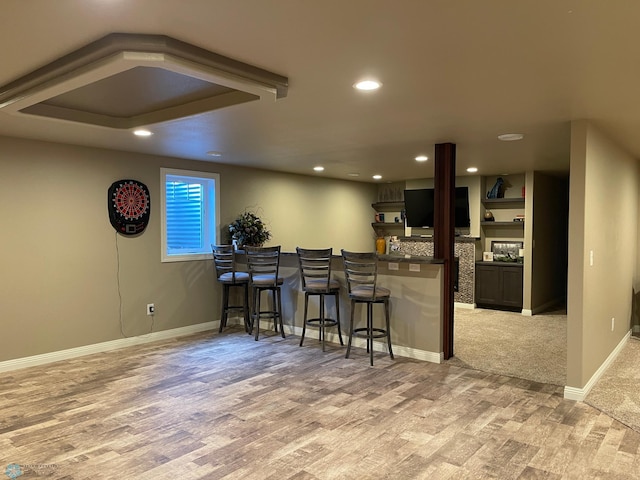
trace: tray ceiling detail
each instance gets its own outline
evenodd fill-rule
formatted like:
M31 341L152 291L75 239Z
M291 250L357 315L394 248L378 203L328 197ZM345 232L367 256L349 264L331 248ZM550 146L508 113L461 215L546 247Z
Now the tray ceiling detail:
M287 95L288 78L166 36L118 33L114 33L60 58L0 88L0 109L12 113L21 113L121 129L127 129L190 116L252 101L268 100L274 101Z

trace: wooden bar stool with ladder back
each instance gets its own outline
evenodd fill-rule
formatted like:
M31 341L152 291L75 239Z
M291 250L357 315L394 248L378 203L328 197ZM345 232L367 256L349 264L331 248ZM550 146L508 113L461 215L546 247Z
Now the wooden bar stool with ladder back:
M339 282L331 277L332 248L324 249L304 249L297 246L296 250L298 258L302 289L305 294L303 329L299 346L303 345L307 325L319 326L318 336L322 344L322 350L325 351L325 328L337 326L340 344L344 345L341 332L339 305L340 286ZM318 318L308 318L308 305L310 296L319 296L319 313ZM326 296L333 296L335 300L336 315L334 319L325 317L326 308L325 301Z
M261 318L273 318L274 329L277 333L279 325L282 338L285 338L282 315L281 288L284 282L283 278L279 276L280 246L268 247L257 247L245 246L249 276L249 282L252 292L252 324L255 331L255 341L259 338ZM263 308L261 304L262 292L271 292L271 308Z
M250 334L252 329L249 311L249 297L248 293L249 285L249 274L246 272L238 272L236 269L236 253L233 245L212 245L215 268L218 282L222 284L223 290L223 295L221 303L221 315L219 332L223 332L223 328L227 326L229 311L234 310L242 310L243 314L245 331ZM243 305L229 305L230 291L234 287L243 288Z
M349 251L341 250L351 304L349 336L345 358L349 358L353 336L366 338L367 351L370 355L370 365L373 366L373 339L378 338L386 338L390 357L394 360L390 335L390 310L389 303L391 290L377 285L377 269L378 261L376 252L366 253L347 252ZM354 316L355 308L358 303L366 304L366 327L354 328ZM385 313L385 328L373 326L373 304L383 304Z

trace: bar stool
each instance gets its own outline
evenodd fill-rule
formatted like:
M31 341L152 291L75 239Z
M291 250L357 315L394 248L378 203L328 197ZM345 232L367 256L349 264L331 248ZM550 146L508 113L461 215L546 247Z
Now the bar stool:
M340 285L337 280L331 278L331 270L332 248L324 249L304 249L297 246L296 251L298 257L302 288L305 294L303 329L299 346L303 345L307 325L319 325L319 339L322 343L322 350L325 351L325 327L337 326L340 344L344 345L341 333L339 310L339 301ZM308 319L308 302L311 295L319 295L319 317ZM325 296L334 296L335 300L336 314L336 319L325 318Z
M251 325L249 311L249 301L248 292L249 274L245 272L236 272L235 248L231 245L212 245L213 254L216 271L217 279L223 286L223 296L221 304L221 316L219 332L222 332L227 323L229 311L242 309L244 318L245 331L251 334ZM230 288L239 287L243 289L243 298L244 300L242 305L229 305Z
M255 329L255 340L257 341L259 337L260 318L272 318L274 323L274 329L277 333L279 323L282 338L285 338L282 316L281 291L281 285L285 282L279 275L280 246L268 247L255 247L245 246L249 276L249 282L252 289L252 324ZM272 309L261 310L261 294L265 291L270 292L272 299Z
M390 289L377 286L377 256L375 252L365 253L349 252L341 249L351 306L349 338L345 358L349 358L353 335L367 339L367 351L370 355L370 365L373 366L373 339L386 337L390 356L394 360L390 336L390 314L389 307ZM354 311L357 303L364 303L367 307L367 327L354 328ZM376 302L384 305L386 324L386 328L379 328L373 327L373 306Z

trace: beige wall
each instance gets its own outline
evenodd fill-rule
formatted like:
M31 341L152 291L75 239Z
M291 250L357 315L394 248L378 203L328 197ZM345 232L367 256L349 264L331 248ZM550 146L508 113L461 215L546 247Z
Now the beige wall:
M638 187L640 180L637 162L592 125L585 121L572 122L569 231L567 386L583 388L628 331L631 306L631 291L636 274ZM594 263L590 265L590 251L593 251ZM615 318L615 329L611 329L611 318Z
M297 246L345 248L355 250L373 250L372 206L376 193L375 185L269 172L201 162L6 138L0 138L0 171L2 175L0 194L0 217L4 221L0 234L2 274L0 278L0 323L5 341L0 353L1 361L103 342L147 333L201 323L219 319L219 290L215 284L213 268L210 261L160 263L160 235L159 168L166 167L217 172L221 175L221 221L229 221L246 207L257 207L273 233L271 244L280 244L289 252ZM143 182L149 187L152 207L149 227L140 237L116 236L107 216L107 190L111 183L121 178L132 178ZM153 320L145 314L145 305L154 302L157 312Z
M531 249L531 295L530 308L535 312L541 308L562 301L566 298L567 244L568 214L568 185L566 177L551 176L540 172L534 172L531 191L532 219L530 223L533 228L533 240L535 247Z

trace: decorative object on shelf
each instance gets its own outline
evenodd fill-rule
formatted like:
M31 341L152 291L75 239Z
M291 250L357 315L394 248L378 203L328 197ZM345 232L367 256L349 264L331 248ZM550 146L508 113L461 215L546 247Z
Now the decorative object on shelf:
M494 260L494 256L493 252L483 252L483 261L486 262L491 262Z
M500 198L504 198L505 187L504 182L505 184L503 177L498 177L495 184L492 188L487 194L487 198L491 199Z
M512 220L515 222L524 222L525 218L524 214L519 214Z
M520 256L520 250L523 249L523 242L519 241L491 241L491 248L493 255L494 261L517 263Z
M231 239L238 248L246 246L263 246L265 242L271 238L271 234L259 216L251 212L246 211L241 214L230 224L228 228Z
M400 251L400 240L399 242L398 236L391 236L389 243L389 252L396 252Z
M484 221L494 221L495 219L491 211L490 210L486 210L484 214Z
M376 252L379 254L385 254L386 252L386 242L384 238L385 237L378 237L376 240Z

